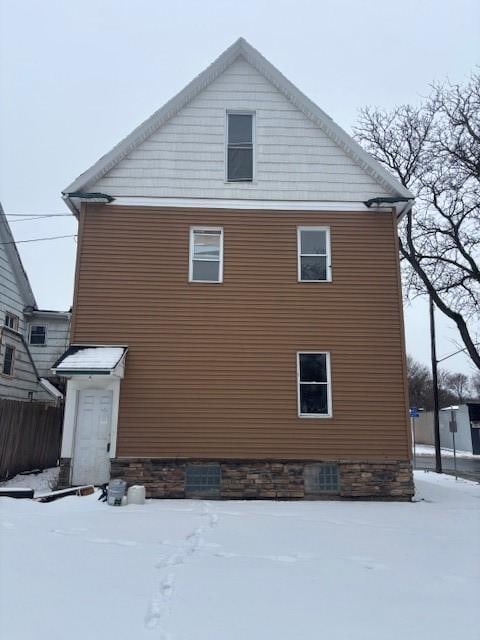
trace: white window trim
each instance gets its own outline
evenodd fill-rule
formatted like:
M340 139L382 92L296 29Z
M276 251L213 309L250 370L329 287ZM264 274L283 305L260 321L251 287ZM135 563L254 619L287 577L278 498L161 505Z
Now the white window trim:
M298 417L303 418L324 419L333 417L332 406L332 382L331 373L330 352L320 351L301 351L296 353L297 359L297 409ZM326 355L327 381L326 383L318 382L309 382L305 384L327 384L327 405L328 411L326 414L314 413L301 413L300 380L300 356L300 355L309 354Z
M307 283L323 283L332 281L331 254L330 231L330 226L297 226L297 276L298 282ZM301 277L301 256L321 256L326 255L326 279L322 280L303 280ZM326 254L301 254L301 235L302 231L324 231L326 234Z
M228 184L247 184L246 185L255 183L256 179L256 115L255 111L247 110L227 110L225 116L225 150L224 154L225 158L225 183ZM231 180L228 177L228 121L228 115L248 115L252 116L252 179L243 181Z
M47 324L37 323L31 323L29 327L29 338L28 342L29 346L34 347L43 347L47 346L48 340L48 326ZM35 325L35 327L42 326L45 328L45 340L43 344L32 344L31 341L31 337L32 329Z
M218 284L223 283L223 238L224 236L223 227L201 226L190 226L189 243L189 272L188 281L191 283ZM209 231L207 232L215 231L220 232L219 266L219 279L215 281L209 280L199 280L193 279L194 240L194 232ZM205 260L208 261L217 262L217 260Z
M9 311L5 312L4 326L18 333L19 331L19 316ZM9 318L13 319L13 322L14 326L12 327L8 324L7 323L7 319Z

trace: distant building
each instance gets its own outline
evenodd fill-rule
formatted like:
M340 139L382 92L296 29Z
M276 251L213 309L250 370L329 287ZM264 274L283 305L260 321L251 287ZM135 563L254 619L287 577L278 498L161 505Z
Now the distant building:
M6 217L0 204L0 398L5 398L28 401L35 400L57 402L63 397L63 383L61 379L53 375L50 368L54 362L65 349L69 342L70 312L49 311L39 310L26 273L24 269Z
M449 407L442 409L439 416L440 426L440 443L442 448L453 449L453 434L450 429L450 423L453 413L457 426L457 430L455 434L455 445L458 450L466 451L475 454L480 455L480 401L472 401L461 405ZM434 445L434 424L433 411L423 412L416 421L415 430L415 439L417 444L421 444Z

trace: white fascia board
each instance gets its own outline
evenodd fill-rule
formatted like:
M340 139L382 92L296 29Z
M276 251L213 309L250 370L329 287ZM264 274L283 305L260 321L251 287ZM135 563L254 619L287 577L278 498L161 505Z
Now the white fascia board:
M342 202L338 201L289 201L242 199L243 200L227 199L177 198L162 198L120 197L105 206L115 206L155 208L183 208L243 210L288 211L347 211L366 212L391 211L395 204L386 205L382 207L378 206L369 208L361 201Z
M404 187L381 165L356 142L319 107L306 96L265 58L243 38L239 38L208 67L195 78L180 92L135 129L73 182L62 191L68 207L75 210L75 205L69 201L68 193L88 190L89 185L93 185L132 151L136 148L209 85L228 67L241 56L270 82L289 100L317 125L381 186L394 195L410 198L414 196Z

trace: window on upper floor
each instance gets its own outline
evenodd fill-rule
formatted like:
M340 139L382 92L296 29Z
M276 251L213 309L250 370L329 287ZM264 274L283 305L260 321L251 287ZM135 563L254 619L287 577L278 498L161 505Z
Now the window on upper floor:
M195 227L190 229L189 282L220 283L223 281L223 229L219 227Z
M299 352L297 356L298 416L303 417L331 417L331 395L330 354L327 352Z
M250 113L236 113L228 112L227 118L227 181L232 182L251 182L253 179L254 155L254 114Z
M14 314L7 311L5 315L4 326L8 327L15 331L18 331L19 323L19 317Z
M46 325L30 325L30 334L29 341L30 345L46 345Z
M2 372L4 375L11 376L13 375L15 347L8 345L5 345L5 349L3 361Z
M298 234L297 246L298 256L298 280L304 282L324 282L331 281L330 233L328 227L298 227Z

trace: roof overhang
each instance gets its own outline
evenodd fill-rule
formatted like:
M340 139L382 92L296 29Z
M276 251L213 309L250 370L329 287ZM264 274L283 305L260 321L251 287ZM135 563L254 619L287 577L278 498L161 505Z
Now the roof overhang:
M43 310L37 309L32 309L31 307L27 307L24 311L25 315L30 317L46 319L51 318L60 320L63 319L68 320L71 316L71 312L69 311Z
M128 347L124 345L102 345L80 344L72 344L62 356L55 362L51 368L54 374L63 377L86 376L115 376L123 378L124 370L124 362Z

